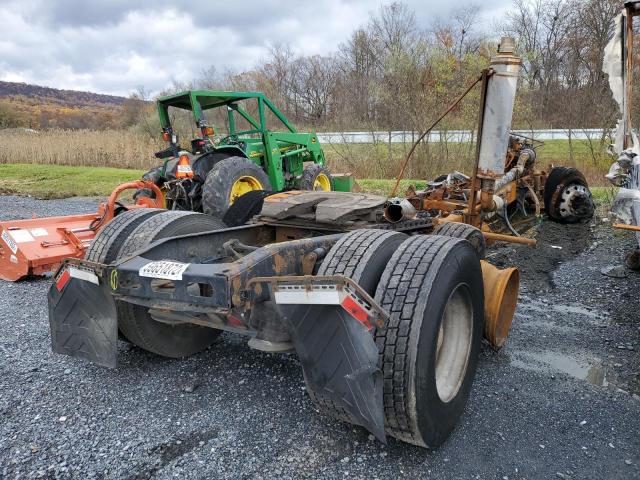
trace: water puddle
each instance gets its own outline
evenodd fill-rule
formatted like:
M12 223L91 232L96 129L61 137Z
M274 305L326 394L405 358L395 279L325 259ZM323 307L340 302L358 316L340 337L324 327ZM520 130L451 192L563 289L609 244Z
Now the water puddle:
M538 316L524 316L524 318L518 320L518 324L526 327L530 327L536 329L542 328L540 329L548 330L550 334L553 332L566 334L570 335L580 333L580 328L560 324L549 320L542 319Z
M538 372L557 372L565 374L577 379L586 381L591 384L598 386L605 386L610 385L607 376L607 369L602 366L602 362L598 359L589 359L585 357L574 357L551 351L544 351L542 352L515 352L511 360L511 364L521 369Z
M532 299L526 296L521 296L521 302L519 305L519 309L524 311L528 310L545 314L547 317L553 314L570 315L582 317L586 319L591 323L598 325L602 325L607 324L608 316L604 311L590 309L577 305L571 305L552 303L546 303L539 300Z

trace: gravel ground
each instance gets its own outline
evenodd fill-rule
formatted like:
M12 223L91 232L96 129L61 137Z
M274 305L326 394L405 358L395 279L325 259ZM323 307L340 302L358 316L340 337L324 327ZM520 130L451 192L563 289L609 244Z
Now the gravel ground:
M515 264L522 269L522 296L508 345L497 353L485 345L469 403L457 429L442 447L432 452L391 440L385 447L362 429L324 418L315 411L306 394L298 361L292 356L260 354L249 349L243 338L225 333L209 351L181 361L165 360L124 343L120 345L119 368L113 371L50 352L46 301L47 279L0 285L0 478L208 479L213 478L432 478L437 479L640 478L640 361L640 326L637 295L638 273L624 272L626 279L601 275L601 268L621 263L624 251L632 245L631 237L612 234L608 224L599 219L591 225L567 226L545 223L537 230L541 245L535 249L505 246L489 250L497 263ZM0 217L64 214L95 210L96 202L79 199L48 201L0 196Z

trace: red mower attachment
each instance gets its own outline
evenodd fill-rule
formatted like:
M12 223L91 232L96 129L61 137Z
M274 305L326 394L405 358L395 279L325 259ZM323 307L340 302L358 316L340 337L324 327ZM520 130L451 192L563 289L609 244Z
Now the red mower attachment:
M128 210L138 208L164 208L164 197L160 188L151 182L135 181L119 185L110 195L107 202L101 203L97 213L10 221L0 221L0 280L16 281L31 275L43 275L54 271L64 258L82 258L86 250L98 232L116 216L118 207L117 200L122 191L133 189L151 189L155 194L155 199L144 197L142 202L126 206Z

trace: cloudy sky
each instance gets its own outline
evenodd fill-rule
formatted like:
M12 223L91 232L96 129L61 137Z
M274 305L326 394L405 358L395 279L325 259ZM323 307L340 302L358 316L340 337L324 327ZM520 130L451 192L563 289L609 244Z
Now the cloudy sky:
M265 57L270 45L289 44L296 53L321 54L331 52L350 35L353 29L366 22L370 12L375 12L383 2L359 0L236 0L0 0L0 80L32 83L54 87L126 95L141 86L154 93L167 87L174 81L188 81L194 79L205 69L214 65L218 71L249 69ZM462 2L435 0L405 0L406 4L415 11L418 21L426 27L435 17L445 17ZM483 22L489 25L504 12L505 1L485 0L481 2Z

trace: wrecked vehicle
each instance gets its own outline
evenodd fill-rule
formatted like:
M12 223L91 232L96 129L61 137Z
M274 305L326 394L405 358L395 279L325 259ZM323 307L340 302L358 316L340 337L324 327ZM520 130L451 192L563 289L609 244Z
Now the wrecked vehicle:
M640 143L637 132L632 125L632 111L634 68L634 18L640 16L640 2L634 1L624 3L624 8L616 19L614 36L606 46L602 71L608 75L610 88L614 98L620 109L622 116L617 125L614 143L611 147L611 152L618 157L612 165L606 177L613 185L620 188L614 200L611 210L620 223L614 224L614 228L633 231L636 236L636 240L640 246ZM640 248L636 248L626 256L626 267L640 271Z
M500 219L512 234L519 235L511 223L511 218L516 214L527 217L533 214L537 219L543 210L553 220L565 223L573 223L587 220L592 217L595 209L591 193L584 175L575 168L559 166L554 167L548 172L539 168L536 158L536 149L532 140L521 136L510 134L508 142L508 148L504 168L507 173L495 183L492 200L494 206L482 220L489 221L493 218ZM418 191L411 188L404 194L416 211L426 210L434 214L438 211L445 216L454 213L468 204L473 179L463 173L456 171L429 182L424 190Z
M506 342L518 299L519 275L517 268L498 269L484 259L485 241L503 240L532 245L534 240L483 231L483 218L495 209L494 191L505 175L504 164L520 63L510 39L503 39L490 68L483 72L482 85L486 92L481 107L489 113L482 121L504 135L486 135L479 145L476 170L479 181L471 184L470 203L460 210L460 221L426 213L418 218L394 222L387 220L396 205L379 196L358 193L289 191L258 198L250 193L238 199L231 208L243 211L246 203L259 202L259 214L247 224L229 228L212 216L192 212L160 211L143 220L126 211L100 231L83 260L67 259L60 268L48 293L52 350L111 367L116 367L118 334L145 350L173 358L189 356L210 347L222 330L245 335L252 349L276 353L295 352L300 360L308 393L320 410L338 419L362 426L383 442L389 436L423 447L436 447L445 441L459 420L471 391L483 334L496 349Z

